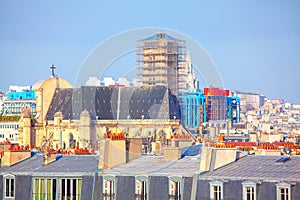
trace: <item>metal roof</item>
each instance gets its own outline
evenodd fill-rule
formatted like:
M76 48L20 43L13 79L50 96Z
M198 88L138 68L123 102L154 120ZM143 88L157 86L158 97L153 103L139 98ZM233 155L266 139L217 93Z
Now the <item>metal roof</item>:
M191 176L196 173L199 173L200 167L200 162L199 157L186 157L182 159L176 160L167 160L163 158L165 157L159 156L143 156L128 163L103 171L104 174L123 175L140 175L157 176L161 175L166 176L170 175L187 176Z
M34 173L38 174L47 173L63 174L68 173L93 173L99 171L98 168L99 156L95 155L58 155L57 160L47 164L46 166L44 163L44 158L43 154L39 153L29 158L14 165L10 166L0 167L0 173Z
M300 157L296 156L289 157L291 158L285 162L275 162L281 158L280 156L270 156L252 155L244 157L233 163L220 168L214 171L202 174L199 179L214 179L245 180L252 180L285 181L300 181Z

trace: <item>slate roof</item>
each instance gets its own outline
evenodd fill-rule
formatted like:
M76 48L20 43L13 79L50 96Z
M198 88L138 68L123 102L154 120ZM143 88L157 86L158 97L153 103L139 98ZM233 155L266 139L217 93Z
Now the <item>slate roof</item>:
M103 174L126 175L136 175L161 176L159 175L165 176L172 175L187 176L191 176L194 174L199 173L200 167L200 162L199 157L186 157L182 159L176 160L167 160L163 158L165 157L159 156L143 156L128 163L112 168L113 169L104 170Z
M38 153L33 156L29 158L14 165L10 166L0 167L0 173L20 173L18 174L27 173L31 173L36 175L40 175L44 173L54 173L54 175L58 175L71 173L72 174L78 174L93 173L99 171L98 168L99 156L93 155L58 155L57 160L46 165L44 163L44 159L43 154Z
M214 171L202 174L199 179L212 179L247 180L282 181L300 181L300 157L296 156L289 157L291 158L285 162L275 162L281 158L280 156L270 156L252 155L244 157L233 163L220 168Z
M101 120L112 120L117 119L117 110L119 105L119 119L140 119L143 114L145 119L173 119L175 115L177 119L181 119L179 103L178 99L164 86L144 87L105 87L83 86L79 88L65 89L57 89L55 93L46 116L47 120L53 120L55 113L60 111L64 115L64 119L79 119L82 111L86 109L90 114L92 119L96 119L96 115Z

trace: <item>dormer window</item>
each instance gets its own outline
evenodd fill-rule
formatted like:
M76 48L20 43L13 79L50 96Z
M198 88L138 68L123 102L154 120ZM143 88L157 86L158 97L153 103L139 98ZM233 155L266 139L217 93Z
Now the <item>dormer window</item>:
M277 190L277 200L291 200L291 184L290 184L283 182L281 183L276 184Z
M223 186L223 182L219 181L211 181L210 184L210 196L211 200L222 200L224 199L224 195L223 190L224 192Z
M114 200L115 194L115 177L111 176L104 176L103 179L103 194L104 200Z
M256 200L256 183L254 182L248 181L246 181L242 183L243 187L243 200Z
M148 185L146 180L136 180L135 185L135 190L136 200L146 200L147 198L147 185Z
M4 175L3 178L4 186L3 190L4 194L4 199L14 199L15 197L15 176L10 174L8 175Z
M180 200L182 196L183 187L182 186L182 177L169 177L169 199L172 200Z

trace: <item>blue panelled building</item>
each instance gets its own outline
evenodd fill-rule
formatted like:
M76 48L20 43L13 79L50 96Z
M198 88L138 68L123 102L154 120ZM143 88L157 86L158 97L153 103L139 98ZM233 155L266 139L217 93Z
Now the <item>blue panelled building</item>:
M184 126L190 129L199 129L201 123L211 122L209 121L229 120L232 122L240 122L240 99L235 96L229 96L229 91L225 90L207 88L209 89L207 91L206 87L204 92L201 91L197 92L183 92L179 94L179 98L181 106L182 122ZM213 92L206 92L209 90Z
M2 115L7 116L21 115L21 109L24 107L30 107L32 111L32 114L36 115L36 94L34 90L29 89L27 90L23 90L19 91L11 90L7 92L7 97L5 101L3 103L3 111Z

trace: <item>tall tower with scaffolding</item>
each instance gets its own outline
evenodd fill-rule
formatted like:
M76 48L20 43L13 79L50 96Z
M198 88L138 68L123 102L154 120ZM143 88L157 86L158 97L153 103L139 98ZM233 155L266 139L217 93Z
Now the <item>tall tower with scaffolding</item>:
M170 36L164 33L160 32L148 38L137 41L137 77L140 82L140 85L147 86L163 85L169 88L174 95L178 96L178 91L187 91L188 87L187 81L188 75L187 71L188 71L186 59L186 41L177 39Z

